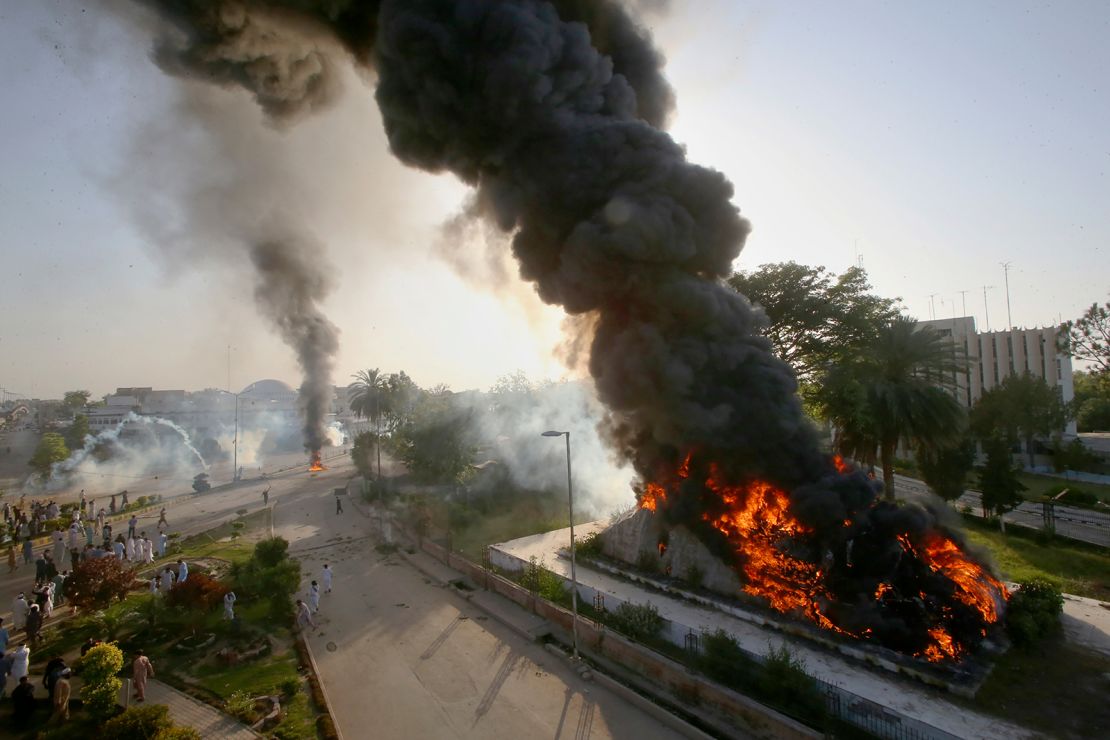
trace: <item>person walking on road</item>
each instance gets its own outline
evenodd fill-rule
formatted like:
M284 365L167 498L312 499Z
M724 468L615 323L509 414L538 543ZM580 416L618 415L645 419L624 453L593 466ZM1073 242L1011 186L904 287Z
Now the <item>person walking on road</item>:
M320 593L320 589L317 581L313 580L311 583L309 591L309 598L313 614L319 612Z
M28 676L29 670L29 662L30 650L25 641L13 653L13 660L10 672L11 677L18 680Z
M139 702L145 701L145 691L147 679L155 676L154 670L151 662L150 662L141 649L136 651L136 657L132 664L133 672L133 681L135 692L134 698Z
M332 589L332 579L333 573L328 564L324 564L322 571L322 576L323 588L325 593L331 593Z
M341 499L337 493L336 498L336 514L338 515L343 514L343 508Z
M308 605L299 599L296 602L296 621L298 629L301 630L309 626L315 629L316 625Z
M262 493L264 506L268 506L269 495L270 487L265 488Z
M18 683L11 696L13 706L12 717L14 725L20 729L26 727L34 711L36 701L34 695L34 687L25 673L18 679Z
M127 535L128 539L133 539L135 538L137 522L137 516L133 514L128 521L128 533Z

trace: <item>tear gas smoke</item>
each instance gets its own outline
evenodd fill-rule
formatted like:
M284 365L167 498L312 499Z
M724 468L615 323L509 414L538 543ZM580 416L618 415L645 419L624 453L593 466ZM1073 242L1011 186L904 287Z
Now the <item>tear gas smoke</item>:
M84 479L101 485L116 478L125 484L127 480L157 473L167 478L176 475L189 478L208 469L207 463L193 444L189 434L177 424L167 419L130 413L114 427L94 435L86 435L83 447L72 452L68 458L53 465L44 486L47 490L57 490ZM152 439L130 438L124 432L134 425L148 428L161 427L172 431L172 443L162 444L158 436ZM97 453L102 450L107 451L108 457L102 460ZM38 484L29 480L25 487L34 489Z
M222 2L146 0L172 23L158 43L156 58L168 72L247 89L277 125L289 124L335 97L334 71L345 60L377 74L376 96L392 151L403 163L432 172L449 171L476 189L474 210L509 234L522 277L533 283L540 297L574 316L572 346L588 347L588 368L606 412L601 430L609 445L648 483L666 483L651 503L672 524L686 524L740 571L748 573L756 553L737 546L761 531L761 556L781 559L776 537L797 539L798 557L785 565L783 584L810 583L805 611L906 652L922 651L934 629L951 629L960 645L974 644L998 617L996 608L969 613L945 564L952 535L938 533L935 516L924 507L880 505L871 484L859 473L839 473L822 451L797 397L795 376L759 333L764 317L724 283L751 227L731 202L733 187L721 173L687 162L684 149L661 130L673 99L661 73L662 58L620 2L435 0ZM987 601L1002 601L1001 587L983 581ZM782 525L773 531L761 530L772 511ZM885 582L897 569L912 575Z

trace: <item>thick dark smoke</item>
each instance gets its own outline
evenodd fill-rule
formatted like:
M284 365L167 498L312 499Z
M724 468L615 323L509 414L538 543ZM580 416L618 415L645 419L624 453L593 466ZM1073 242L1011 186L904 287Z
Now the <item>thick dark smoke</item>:
M323 266L323 250L312 241L301 239L264 241L250 246L250 256L257 275L255 299L262 312L277 328L285 343L295 350L303 375L299 397L304 419L304 445L309 452L319 451L327 439L325 420L334 390L331 380L335 354L338 350L338 329L326 318L319 305L331 290L331 283Z
M278 124L325 105L335 88L333 71L343 57L377 75L376 96L393 153L405 163L432 172L449 171L476 188L474 209L509 234L520 271L546 302L564 307L582 333L572 344L589 346L588 367L607 412L602 428L609 442L646 482L664 479L692 452L691 473L662 513L672 522L688 524L727 557L724 539L703 522L726 506L705 484L714 463L722 478L739 485L760 478L791 492L792 511L814 534L804 545L809 562L828 561L828 589L839 601L827 611L856 632L872 627L885 643L913 653L926 627L954 603L951 586L903 554L897 535L919 538L937 522L925 508L877 505L874 490L862 475L837 475L802 410L793 373L759 333L763 316L724 284L751 228L732 203L733 187L720 172L687 162L684 149L662 130L674 98L661 73L663 58L623 4L614 0L513 0L383 0L379 2L183 2L147 0L173 21L174 31L161 39L156 57L166 70L246 88ZM894 569L901 569L906 589L924 584L939 596L912 606L880 609L870 594ZM971 624L958 635L977 635L977 624Z

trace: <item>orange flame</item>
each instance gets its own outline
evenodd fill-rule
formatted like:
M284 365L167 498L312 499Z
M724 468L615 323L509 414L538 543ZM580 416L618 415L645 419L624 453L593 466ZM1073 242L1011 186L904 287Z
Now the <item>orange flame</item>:
M853 469L851 465L839 454L833 456L833 463L838 473L843 474L850 473Z
M313 451L309 468L308 467L309 472L319 472L326 469L321 460L321 455L319 451Z
M779 612L804 615L822 628L859 638L874 637L870 627L857 634L835 624L826 612L832 601L821 565L794 554L798 543L814 532L791 514L789 494L769 482L754 480L738 486L726 483L717 465L711 463L705 486L723 504L716 512L703 514L702 519L723 535L737 557L736 566L745 592L766 599L770 607ZM1008 595L1003 585L982 566L968 558L951 538L932 531L918 547L906 533L897 537L904 550L935 572L940 573L954 584L954 598L978 611L986 623L993 624L1000 619L1000 610ZM914 656L933 662L959 659L966 649L944 626L935 624L928 629L930 643ZM640 497L639 507L654 512L668 504L668 488L656 483L647 483ZM877 585L873 597L876 603L899 597L894 586L885 580ZM680 479L689 477L690 459L689 454L675 473ZM841 474L852 469L838 455L833 461ZM951 617L951 608L944 607L939 620ZM666 545L659 543L659 553L663 554ZM844 526L852 526L851 520L845 519Z
M1003 584L988 573L984 567L966 557L952 539L931 532L924 546L923 561L933 570L941 573L956 585L955 597L963 603L976 609L988 624L997 623L1001 617L1000 607L1009 597L1009 593Z

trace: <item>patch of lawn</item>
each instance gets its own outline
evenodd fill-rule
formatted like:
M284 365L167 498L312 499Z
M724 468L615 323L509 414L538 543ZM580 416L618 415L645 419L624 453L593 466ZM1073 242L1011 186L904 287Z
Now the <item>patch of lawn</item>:
M260 510L239 517L199 534L188 537L179 542L171 559L179 557L190 558L210 557L223 559L232 562L244 562L249 559L254 547L254 536L269 531L269 510ZM240 534L237 538L229 539L236 533ZM235 528L234 524L243 524Z
M1101 500L1110 502L1110 486L1082 481L1069 481L1063 478L1039 475L1025 472L1018 473L1019 480L1028 488L1022 495L1029 500L1040 500L1049 489L1062 485L1070 486L1095 495Z
M1045 578L1057 584L1066 593L1110 601L1110 555L1096 549L1055 541L1051 544L1043 544L1033 536L1017 532L1004 535L966 516L967 526L966 532L970 541L988 550L1005 579L1021 582L1034 577Z
M1110 658L1067 644L1062 638L1046 642L1031 650L1012 649L998 659L989 677L977 694L974 704L980 708L1054 737L1082 739L1103 736L1110 723L1110 702L1105 701L1110 685Z
M253 696L281 693L280 685L284 680L298 678L296 658L291 653L283 656L270 656L253 661L243 665L227 668L220 666L206 666L199 671L196 683L225 699L236 691L244 691Z

